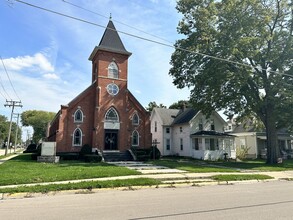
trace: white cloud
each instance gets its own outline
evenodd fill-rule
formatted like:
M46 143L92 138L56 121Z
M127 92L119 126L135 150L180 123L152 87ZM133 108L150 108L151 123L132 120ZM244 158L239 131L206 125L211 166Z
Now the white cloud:
M47 72L51 72L54 71L54 67L53 66L47 58L41 53L37 53L33 56L28 56L30 55L24 56L19 56L15 58L9 58L4 60L5 65L8 70L14 70L18 71L23 69L28 68L36 69Z
M48 74L44 74L43 77L47 79L51 79L56 80L60 78L60 77L53 73L46 73Z

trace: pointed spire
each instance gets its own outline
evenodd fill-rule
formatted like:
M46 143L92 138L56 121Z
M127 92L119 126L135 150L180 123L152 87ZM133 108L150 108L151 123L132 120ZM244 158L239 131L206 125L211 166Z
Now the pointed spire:
M89 58L89 60L93 60L92 59L98 50L104 50L117 53L125 54L129 56L132 54L126 50L114 25L111 19L110 19L108 23L107 27L103 35L98 47L96 47L92 53Z

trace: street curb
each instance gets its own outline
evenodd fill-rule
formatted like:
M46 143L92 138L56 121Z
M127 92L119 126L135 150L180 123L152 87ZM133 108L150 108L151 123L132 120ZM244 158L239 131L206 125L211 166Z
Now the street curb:
M113 190L128 191L146 189L172 188L194 187L213 186L226 186L238 184L242 184L263 183L275 181L283 181L285 180L273 179L269 179L267 180L254 180L232 181L219 181L186 183L174 183L162 184L151 186L133 186L123 187L105 188L83 189L71 190L57 191L53 191L45 193L32 193L28 192L16 193L1 193L0 196L0 200L20 199L35 198L47 196L69 195L86 194L90 194L97 193L103 191L109 191Z

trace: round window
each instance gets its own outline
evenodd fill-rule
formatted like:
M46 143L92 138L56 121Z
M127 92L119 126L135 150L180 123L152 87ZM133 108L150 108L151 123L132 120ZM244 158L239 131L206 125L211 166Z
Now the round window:
M111 95L113 95L113 96L118 94L119 90L119 87L114 83L110 83L112 84L108 84L106 88L107 88L107 92Z

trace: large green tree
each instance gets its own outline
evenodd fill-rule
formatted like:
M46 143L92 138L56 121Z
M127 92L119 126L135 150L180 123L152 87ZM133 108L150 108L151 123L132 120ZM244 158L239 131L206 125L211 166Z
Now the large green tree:
M10 122L8 120L4 115L0 115L0 148L3 147L3 144L8 141L8 137L9 131ZM22 143L21 142L21 129L18 125L17 127L17 123L13 122L12 123L11 132L10 143L15 144L15 141L17 142L16 144ZM17 133L17 140L14 139L16 138L16 131Z
M150 102L146 108L147 111L151 112L153 109L154 108L166 108L166 106L162 104L162 103L158 105L155 101L151 101L153 102Z
M176 9L184 16L178 26L178 32L186 36L182 39L178 40L175 44L176 49L171 58L171 68L169 74L173 77L175 85L180 88L188 86L191 90L191 100L197 108L209 113L213 110L219 110L226 109L225 114L229 116L235 115L242 117L253 115L263 122L266 129L268 154L267 163L277 163L278 154L277 131L278 126L290 126L288 118L292 121L293 85L292 81L293 71L293 10L292 1L288 0L178 0Z
M31 126L33 129L34 130L33 139L34 142L37 142L43 138L46 137L46 132L49 121L50 123L54 117L56 113L43 111L33 110L27 110L29 111L24 111L21 115L21 119L23 126Z

